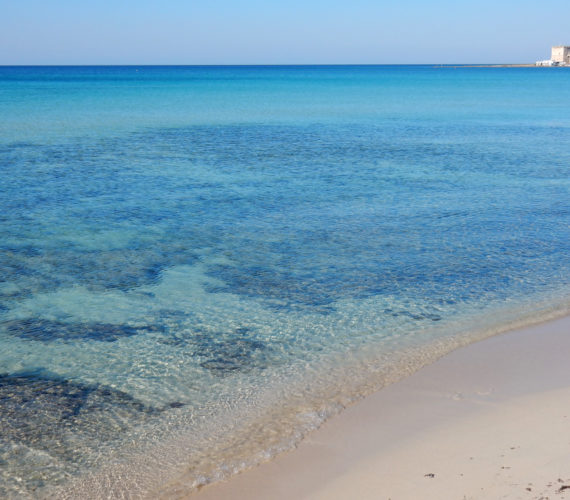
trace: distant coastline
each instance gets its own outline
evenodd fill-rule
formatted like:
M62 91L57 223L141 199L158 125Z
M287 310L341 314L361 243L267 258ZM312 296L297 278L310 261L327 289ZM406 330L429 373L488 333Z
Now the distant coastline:
M570 67L570 66L544 66L538 65L534 63L526 63L524 64L484 64L454 65L436 65L432 67L437 68L524 68L528 67L547 68L566 68Z

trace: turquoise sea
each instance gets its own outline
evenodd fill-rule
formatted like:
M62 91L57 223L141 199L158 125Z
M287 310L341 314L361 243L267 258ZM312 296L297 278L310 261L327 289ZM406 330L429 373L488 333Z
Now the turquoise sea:
M0 498L62 498L149 497L180 492L226 476L295 446L304 435L351 402L413 371L458 346L518 325L567 313L570 300L570 68L482 68L414 66L130 67L0 67Z

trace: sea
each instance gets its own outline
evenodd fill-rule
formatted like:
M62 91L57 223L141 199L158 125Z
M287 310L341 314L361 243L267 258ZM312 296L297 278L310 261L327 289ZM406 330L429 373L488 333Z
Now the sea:
M175 498L290 450L327 419L368 394L411 373L457 347L514 328L570 313L570 68L479 68L459 66L217 66L4 67L0 76L0 498Z

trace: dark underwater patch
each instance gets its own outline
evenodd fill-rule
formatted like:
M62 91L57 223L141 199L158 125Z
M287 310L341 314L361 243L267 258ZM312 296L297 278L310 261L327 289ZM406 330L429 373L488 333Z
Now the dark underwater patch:
M209 371L216 376L223 377L238 372L248 372L255 369L266 369L270 363L271 348L268 343L257 338L254 331L248 327L240 327L230 331L222 332L209 331L196 327L192 333L186 334L180 332L165 336L159 340L160 343L171 346L186 349L191 356L197 358L201 367Z
M217 376L225 376L234 372L240 371L241 372L248 371L254 368L263 369L267 367L267 360L264 352L267 348L265 344L259 341L248 339L243 339L225 340L219 341L210 339L210 340L203 342L197 353L202 357L209 358L199 364Z
M94 411L103 411L114 405L126 407L135 412L152 413L154 409L146 406L127 394L107 387L96 385L88 385L59 378L39 374L25 373L16 375L0 374L0 403L2 407L2 417L20 416L18 427L23 428L30 419L34 419L33 414L38 413L49 414L54 423L77 417L83 413Z
M436 322L442 319L441 315L435 313L423 312L414 313L406 310L395 310L390 308L384 309L384 313L393 317L400 317L407 318L411 319L415 321L419 321L430 320Z
M263 300L269 309L289 311L310 308L316 312L328 313L334 310L333 302L341 296L343 289L334 288L331 282L327 283L327 276L322 276L318 279L307 279L307 276L299 276L289 268L249 266L247 262L243 262L243 267L223 265L213 265L208 268L207 274L222 281L225 284L213 286L205 285L208 293L235 293Z
M12 248L0 253L0 265L3 270L1 281L12 282L18 284L19 292L3 294L6 299L20 299L34 294L52 291L56 289L81 285L93 291L102 291L113 289L128 291L141 286L156 284L161 278L164 270L175 265L192 265L197 259L186 246L171 242L160 242L151 247L126 248L113 250L87 251L72 247L62 249L46 248L41 251L35 250L32 254L28 248L17 249Z
M91 385L67 380L41 372L36 373L14 374L0 374L0 447L5 446L23 445L33 449L43 450L51 456L68 463L69 467L74 468L82 458L82 450L77 449L79 443L84 447L98 447L103 442L117 439L121 433L144 421L160 411L143 403L123 392L99 385Z
M47 342L55 340L64 340L68 341L79 340L94 340L104 342L113 342L123 337L127 337L142 333L154 332L160 330L158 327L150 326L133 327L128 325L120 325L100 323L69 323L38 318L29 318L21 320L13 320L2 323L4 327L9 334L28 340L34 340Z

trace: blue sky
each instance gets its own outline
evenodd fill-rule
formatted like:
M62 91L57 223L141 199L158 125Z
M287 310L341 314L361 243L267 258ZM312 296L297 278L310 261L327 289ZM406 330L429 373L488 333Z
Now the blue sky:
M567 0L520 1L402 0L373 1L369 0L290 0L286 1L260 0L161 0L0 0L0 64L268 64L359 63L372 64L532 62L549 57L551 44L570 44L570 5Z

